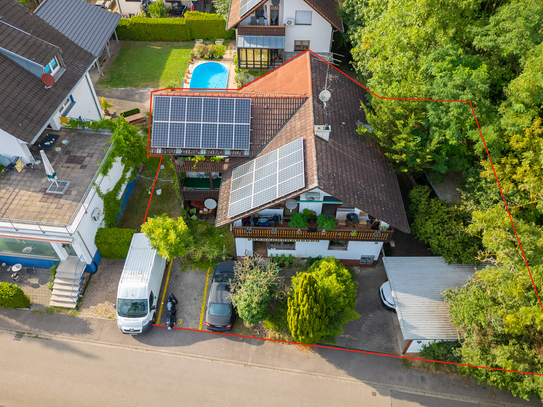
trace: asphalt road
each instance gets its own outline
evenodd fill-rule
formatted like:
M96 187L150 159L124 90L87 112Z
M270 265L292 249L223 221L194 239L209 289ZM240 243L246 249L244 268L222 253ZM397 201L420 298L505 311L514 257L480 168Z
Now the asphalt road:
M76 403L81 406L161 405L167 403L176 405L205 406L218 403L238 406L256 403L260 405L327 406L373 406L412 407L416 406L443 407L514 405L541 405L539 401L526 402L510 395L458 377L404 369L397 358L335 349L314 349L247 338L221 336L206 332L177 330L170 331L156 326L149 334L134 337L120 334L114 320L53 315L36 315L28 311L0 310L0 361L3 373L0 382L0 406L61 406ZM20 341L14 340L15 332L26 332Z

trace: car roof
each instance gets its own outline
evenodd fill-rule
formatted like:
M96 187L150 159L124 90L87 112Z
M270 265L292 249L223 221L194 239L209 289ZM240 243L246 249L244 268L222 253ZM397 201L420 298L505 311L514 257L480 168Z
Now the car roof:
M213 283L211 287L210 297L209 302L214 303L231 304L230 292L229 288L231 284L225 283Z
M215 267L213 276L215 277L218 274L234 274L234 264L236 264L232 261L224 261L219 264Z

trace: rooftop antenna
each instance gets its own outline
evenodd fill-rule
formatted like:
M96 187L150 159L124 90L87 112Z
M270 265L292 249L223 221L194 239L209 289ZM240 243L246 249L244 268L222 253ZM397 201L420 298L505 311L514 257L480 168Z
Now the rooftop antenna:
M323 102L324 108L325 110L326 108L326 103L330 100L331 96L330 90L329 92L327 89L327 85L329 73L329 70L330 64L328 64L324 90L320 92L319 97L319 99Z

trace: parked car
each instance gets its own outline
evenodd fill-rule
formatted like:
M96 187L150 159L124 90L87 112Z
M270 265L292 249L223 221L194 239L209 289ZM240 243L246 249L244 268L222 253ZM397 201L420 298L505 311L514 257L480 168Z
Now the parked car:
M230 261L226 261L220 263L214 270L207 306L205 317L205 323L208 330L213 331L227 331L231 330L236 318L235 309L233 308L230 296L230 287L235 281L234 262Z
M385 308L393 311L396 312L396 308L394 298L393 298L391 286L389 281L387 281L381 285L380 290L380 298L382 303Z

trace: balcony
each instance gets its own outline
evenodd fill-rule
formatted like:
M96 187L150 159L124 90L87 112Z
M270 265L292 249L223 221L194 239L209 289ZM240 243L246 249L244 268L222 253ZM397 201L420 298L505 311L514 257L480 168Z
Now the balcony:
M238 26L238 35L257 36L285 36L285 26L261 26L247 25L245 26Z
M323 240L348 241L367 241L390 242L394 231L393 227L386 231L368 229L370 227L364 227L354 226L349 229L336 229L332 231L327 231L323 229L314 228L315 231L309 232L308 229L298 229L284 226L270 227L242 226L233 226L233 234L234 238L244 238L256 240L264 240L271 241L275 240L292 241Z

